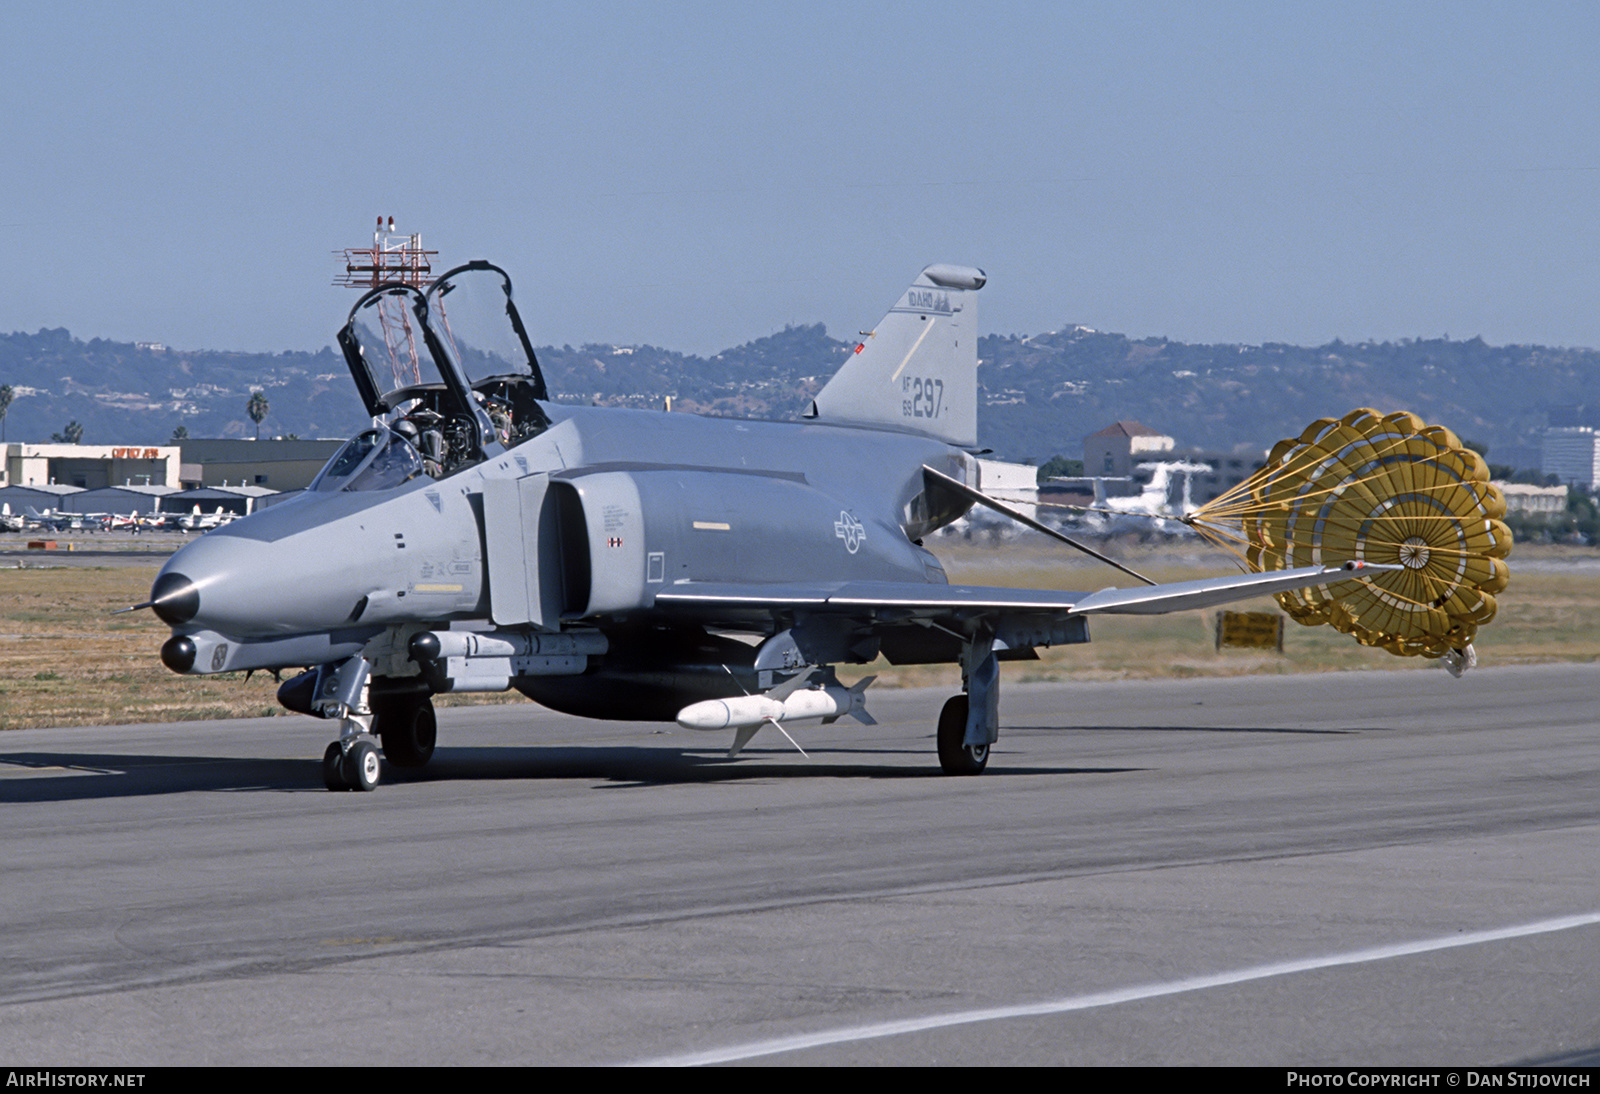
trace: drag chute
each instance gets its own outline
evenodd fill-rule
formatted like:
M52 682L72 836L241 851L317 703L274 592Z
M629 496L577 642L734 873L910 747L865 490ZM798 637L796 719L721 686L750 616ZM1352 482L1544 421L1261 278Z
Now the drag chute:
M1327 566L1356 561L1399 568L1314 588L1276 595L1288 616L1305 625L1326 623L1366 644L1400 655L1441 658L1456 675L1476 660L1470 646L1476 632L1496 614L1496 596L1507 586L1512 535L1503 521L1506 503L1479 454L1463 446L1454 434L1405 412L1385 415L1363 408L1338 419L1317 420L1298 437L1279 442L1253 477L1183 518L1201 534L1236 553L1251 569L1261 572L1313 565Z

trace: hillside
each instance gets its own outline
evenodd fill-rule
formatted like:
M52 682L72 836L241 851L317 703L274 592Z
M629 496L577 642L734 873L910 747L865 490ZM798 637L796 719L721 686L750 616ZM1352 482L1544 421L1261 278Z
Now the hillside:
M1301 346L1192 345L1070 327L1034 336L992 335L980 338L980 437L1000 458L1041 461L1056 453L1077 455L1084 436L1116 420L1137 420L1176 437L1182 446L1262 448L1321 417L1368 405L1384 410L1408 409L1489 447L1496 462L1530 467L1537 463L1540 432L1549 424L1600 424L1600 351L1443 340ZM0 384L11 384L17 395L3 426L7 439L44 441L76 419L87 442L163 443L181 426L194 437L254 435L244 408L252 390L264 390L271 404L262 435L345 436L365 421L341 358L330 347L314 353L253 354L145 347L99 340L82 341L59 329L0 335ZM794 418L853 347L815 324L791 327L704 359L652 346L543 347L538 352L552 391L563 400L657 408L671 395L675 409L747 417Z

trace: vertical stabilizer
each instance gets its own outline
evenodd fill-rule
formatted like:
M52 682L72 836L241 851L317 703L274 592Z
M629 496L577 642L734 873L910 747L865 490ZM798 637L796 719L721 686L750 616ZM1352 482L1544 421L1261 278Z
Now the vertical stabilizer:
M961 447L976 447L977 360L975 292L986 284L986 275L977 268L938 264L927 266L873 331L865 333L854 354L816 396L810 416L822 421L881 426L922 433Z

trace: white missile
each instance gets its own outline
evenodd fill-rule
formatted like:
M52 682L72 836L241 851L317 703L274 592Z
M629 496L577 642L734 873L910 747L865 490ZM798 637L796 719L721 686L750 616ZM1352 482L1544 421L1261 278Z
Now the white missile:
M836 684L795 690L784 695L782 686L768 693L694 703L682 709L677 716L678 725L688 729L707 730L757 728L762 725L818 719L831 720L848 715L867 724L874 724L865 710L864 690L876 677L867 677L849 689Z

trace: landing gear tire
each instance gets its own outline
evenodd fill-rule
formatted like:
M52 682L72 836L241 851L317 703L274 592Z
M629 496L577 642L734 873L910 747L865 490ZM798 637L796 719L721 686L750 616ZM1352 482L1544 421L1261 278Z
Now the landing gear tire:
M370 791L376 788L379 783L381 775L380 757L377 748L368 741L359 741L346 752L342 765L343 773L348 788L361 791Z
M390 700L378 706L374 712L373 731L380 737L385 758L397 768L417 768L428 763L435 750L437 735L436 717L430 698L424 696L420 700L413 698Z
M342 748L336 740L328 746L322 761L322 771L325 784L329 791L341 791L351 789L345 778L343 762L344 758Z
M989 744L970 746L964 744L968 714L968 696L964 694L951 697L942 708L937 731L937 750L942 770L949 775L977 775L984 771L988 760Z

